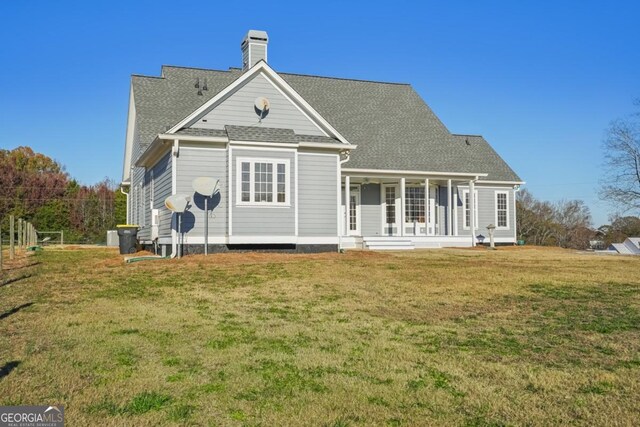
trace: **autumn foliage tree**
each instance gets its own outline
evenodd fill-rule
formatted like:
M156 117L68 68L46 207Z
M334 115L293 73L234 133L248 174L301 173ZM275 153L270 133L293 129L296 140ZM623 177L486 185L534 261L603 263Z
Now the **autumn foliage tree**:
M39 230L64 230L67 241L88 242L101 242L105 240L106 230L113 228L116 223L124 222L124 210L122 206L126 204L115 183L107 179L95 185L85 186L70 178L60 163L27 147L19 147L12 150L0 150L0 224L5 232L8 228L9 215L28 220Z

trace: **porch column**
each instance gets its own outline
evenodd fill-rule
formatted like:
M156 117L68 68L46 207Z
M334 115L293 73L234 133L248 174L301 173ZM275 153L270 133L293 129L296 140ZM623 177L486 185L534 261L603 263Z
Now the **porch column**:
M350 220L350 176L345 176L345 217L343 235L345 236L349 236Z
M471 237L472 247L475 246L476 239L475 234L476 225L475 222L475 184L474 180L469 180L469 201L470 207L469 205L470 215L470 223Z
M429 235L429 223L430 219L429 214L430 216L429 205L429 178L425 178L425 197L424 201L425 217L425 235Z
M454 218L453 223L454 235L458 237L458 210L457 206L458 194L457 185L456 187L453 191L452 197L453 205L453 216Z
M452 233L452 183L451 179L448 179L447 184L447 207L446 211L447 223L447 234L449 237Z
M400 236L404 236L405 232L405 196L406 180L403 176L400 181L400 197L401 195L400 201L401 199L400 208L401 209L400 216Z

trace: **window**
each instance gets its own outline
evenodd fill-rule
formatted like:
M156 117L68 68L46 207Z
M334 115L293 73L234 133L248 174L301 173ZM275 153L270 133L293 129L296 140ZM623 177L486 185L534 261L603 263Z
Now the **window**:
M386 213L386 224L395 224L396 220L396 194L395 187L391 186L385 188Z
M497 228L509 228L508 217L508 192L504 191L496 191L495 195L496 195L495 201L496 215L495 224Z
M424 187L405 187L405 223L425 223L425 191Z
M289 160L285 159L257 159L237 158L237 204L242 205L256 206L267 205L289 205L289 181L288 176Z
M467 229L471 228L470 221L470 207L469 194L469 190L464 190L463 194L464 214L464 228ZM474 212L475 210L474 221L475 227L478 228L478 194L477 190L474 190Z

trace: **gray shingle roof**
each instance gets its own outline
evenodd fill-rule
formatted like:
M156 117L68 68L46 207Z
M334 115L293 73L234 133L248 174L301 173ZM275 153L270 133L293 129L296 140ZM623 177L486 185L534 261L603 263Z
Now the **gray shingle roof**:
M468 172L489 173L490 180L519 180L517 176L484 140L476 141L474 136L471 150L457 135L452 135L410 85L278 73L291 86L352 144L357 144L358 148L352 152L348 167L356 168L452 172ZM144 149L158 134L164 132L191 113L239 77L242 72L237 69L223 71L163 66L161 78L134 76L132 82L137 112L136 132ZM209 89L200 95L194 85L197 78L202 86L205 78ZM278 138L287 138L281 130ZM306 136L304 141L310 141L312 137ZM270 136L276 139L276 132Z
M473 168L487 172L488 176L480 178L480 180L501 181L521 181L520 177L516 174L483 137L478 135L462 135L454 134L455 143L458 145L460 150L464 150L470 155Z
M217 129L191 128L184 128L177 131L176 134L185 135L199 136L212 137L210 136L217 137L227 137L227 130Z
M225 129L185 128L179 130L175 133L182 135L227 137L231 140L238 141L251 141L266 142L289 143L308 142L331 143L341 143L336 139L324 136L297 134L291 129L272 128L259 126L240 126L226 125Z

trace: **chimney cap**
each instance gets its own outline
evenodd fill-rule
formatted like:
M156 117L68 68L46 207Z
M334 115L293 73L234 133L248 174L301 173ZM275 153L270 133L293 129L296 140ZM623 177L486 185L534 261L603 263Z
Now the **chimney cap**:
M266 31L256 30L249 30L245 36L242 42L243 44L249 42L249 41L253 42L264 43L268 43L268 35Z

